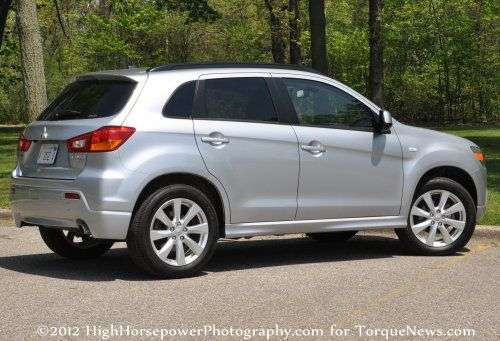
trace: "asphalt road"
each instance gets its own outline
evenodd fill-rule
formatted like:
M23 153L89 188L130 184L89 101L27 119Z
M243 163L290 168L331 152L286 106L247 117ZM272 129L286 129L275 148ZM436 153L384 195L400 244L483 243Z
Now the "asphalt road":
M254 339L264 339L262 328L270 329L265 333L282 333L270 339L285 339L284 328L294 333L288 339L351 339L360 335L368 339L383 340L390 329L416 328L447 333L451 329L474 329L475 339L493 340L499 338L500 228L480 229L463 253L447 257L423 257L407 254L392 232L363 233L343 244L322 244L299 235L221 242L206 272L195 278L175 280L155 280L144 275L131 263L124 243L119 243L106 255L95 261L69 261L50 253L34 228L15 229L9 221L0 221L0 339L43 339L66 339L64 332L72 339L105 339L108 331L126 337L109 339L136 339L125 336L140 332L182 333L183 328L199 328L203 339L244 340L246 335L257 335ZM202 338L178 335L169 337L176 340ZM323 330L323 335L311 336L311 329Z

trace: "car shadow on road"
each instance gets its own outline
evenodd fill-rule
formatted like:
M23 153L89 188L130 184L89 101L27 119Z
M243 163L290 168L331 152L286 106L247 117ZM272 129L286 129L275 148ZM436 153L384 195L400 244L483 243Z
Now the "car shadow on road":
M214 256L206 270L215 272L236 270L295 264L315 263L349 261L367 259L390 258L396 255L406 254L404 249L398 240L391 236L358 235L346 242L319 242L306 237L300 238L280 238L260 240L228 241L221 242Z
M308 238L279 238L259 240L242 240L220 241L214 256L201 276L214 272L222 272L238 270L298 264L349 261L368 259L390 258L397 255L406 255L407 253L397 239L391 236L359 235L346 242L337 243L318 242ZM157 280L145 274L132 263L125 247L118 247L111 250L103 256L96 260L72 260L64 259L52 253L46 253L14 256L0 257L0 267L9 270L29 274L61 279L91 281L104 281L123 280L138 281Z

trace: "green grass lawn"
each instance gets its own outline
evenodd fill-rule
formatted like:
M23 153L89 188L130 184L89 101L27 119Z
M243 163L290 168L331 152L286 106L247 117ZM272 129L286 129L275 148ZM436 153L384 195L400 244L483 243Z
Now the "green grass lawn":
M469 139L477 144L482 148L486 155L488 172L488 205L487 213L481 221L481 224L494 225L500 225L500 127L488 128L474 128L470 129L464 128L459 128L441 129L444 131ZM6 208L9 204L9 194L10 174L15 165L15 154L17 138L22 128L16 127L0 127L0 208Z
M458 128L442 129L443 131L463 137L476 143L484 151L486 158L486 164L488 172L488 179L487 177L488 187L487 211L485 216L481 219L480 223L486 225L500 225L500 127L492 127L490 128L473 128L469 129L465 128Z
M19 127L0 127L0 208L5 208L9 206L10 183L11 171L14 169L16 161L16 155L17 141L19 134L23 129Z

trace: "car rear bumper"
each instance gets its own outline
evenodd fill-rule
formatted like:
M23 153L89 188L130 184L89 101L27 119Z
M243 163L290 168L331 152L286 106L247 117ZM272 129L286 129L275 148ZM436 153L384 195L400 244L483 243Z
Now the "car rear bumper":
M131 212L109 211L98 211L90 209L85 195L81 190L68 188L68 186L61 188L38 186L31 184L23 184L21 179L14 177L14 183L11 188L11 202L12 214L17 227L28 225L47 226L65 229L76 229L86 226L94 238L107 239L124 240L126 236L131 216ZM65 193L72 193L80 195L78 199L65 199Z

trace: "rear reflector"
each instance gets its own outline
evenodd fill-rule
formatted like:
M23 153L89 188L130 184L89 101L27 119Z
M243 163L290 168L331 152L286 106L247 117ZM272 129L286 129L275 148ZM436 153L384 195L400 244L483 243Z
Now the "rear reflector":
M67 140L67 148L69 153L90 152L107 152L116 150L135 132L135 128L120 126L106 126L94 131L80 135Z
M80 195L77 193L67 192L69 193L64 193L64 198L67 199L71 199L76 200L80 199Z
M27 139L22 133L19 137L18 144L18 148L21 152L25 152L28 151L31 145L32 141Z

